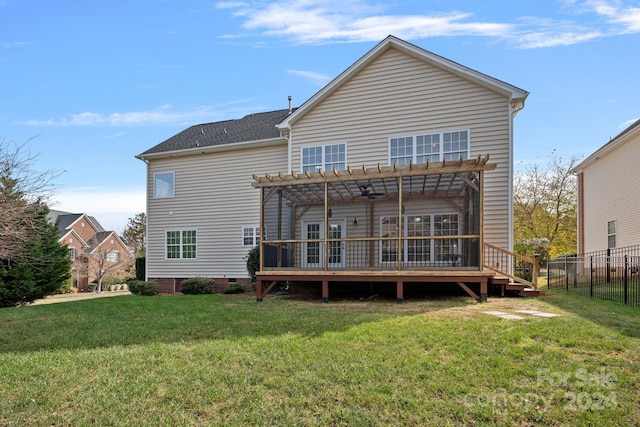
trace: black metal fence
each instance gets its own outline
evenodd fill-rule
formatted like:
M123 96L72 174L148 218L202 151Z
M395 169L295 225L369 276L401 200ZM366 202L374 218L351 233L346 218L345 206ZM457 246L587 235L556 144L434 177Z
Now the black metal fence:
M608 249L604 251L593 252L575 256L555 258L548 262L548 285L550 289L564 289L569 292L575 292L594 298L614 301L640 308L640 246L622 248Z

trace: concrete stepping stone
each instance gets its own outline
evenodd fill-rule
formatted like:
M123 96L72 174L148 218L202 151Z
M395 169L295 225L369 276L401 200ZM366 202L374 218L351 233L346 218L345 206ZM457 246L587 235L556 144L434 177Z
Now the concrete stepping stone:
M548 318L557 317L561 315L559 314L549 313L532 310L518 310L515 312L519 313L532 315L542 317Z
M497 311L485 311L483 313L499 317L504 319L513 320L521 320L526 318L521 316L520 316L503 312Z

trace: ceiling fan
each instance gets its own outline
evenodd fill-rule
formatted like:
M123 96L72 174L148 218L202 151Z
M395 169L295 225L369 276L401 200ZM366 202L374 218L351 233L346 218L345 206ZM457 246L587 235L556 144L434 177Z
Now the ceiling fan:
M383 196L386 194L384 193L378 193L373 191L368 188L369 186L365 184L366 185L359 185L361 192L361 197L366 197L369 199L376 199L377 196Z

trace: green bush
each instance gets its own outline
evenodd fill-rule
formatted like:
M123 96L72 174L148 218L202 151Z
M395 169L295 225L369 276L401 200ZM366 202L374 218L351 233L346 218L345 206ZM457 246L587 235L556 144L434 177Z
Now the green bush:
M70 276L70 278L63 282L59 289L55 292L59 294L70 293L73 285L73 280Z
M224 288L222 291L223 294L237 294L245 292L244 288L241 286L237 284L233 284Z
M153 296L157 294L156 282L151 282L143 281L138 283L137 288L137 294L141 295L142 296Z
M194 295L199 294L209 294L213 293L214 287L214 283L213 279L201 277L194 277L196 278L185 279L181 284L181 292L184 294L190 294Z
M128 291L129 289L127 284L125 283L124 283L120 286L122 286L122 290L124 291Z
M127 283L127 287L130 292L134 294L149 296L156 295L157 291L155 282L148 282L136 280L132 280Z
M96 291L97 287L97 283L89 283L88 286L88 290L89 292L93 292Z
M109 289L109 287L114 285L118 283L118 280L114 277L110 276L106 276L102 278L102 285L103 289Z
M251 277L254 281L256 277L256 271L260 270L260 246L256 246L250 250L247 255L244 259L247 263L247 271Z

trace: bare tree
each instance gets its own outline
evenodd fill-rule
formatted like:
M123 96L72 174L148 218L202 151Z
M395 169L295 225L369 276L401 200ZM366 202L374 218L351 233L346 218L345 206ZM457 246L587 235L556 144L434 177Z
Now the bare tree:
M110 276L116 276L129 272L132 267L132 259L131 254L127 251L124 253L118 250L122 248L113 241L118 238L113 233L110 238L106 238L111 232L104 232L104 236L99 233L94 237L95 241L88 243L96 245L88 248L82 256L82 273L91 281L97 281L97 291L102 293L103 287L103 278Z
M33 169L33 164L38 156L30 153L27 146L30 140L20 145L14 143L3 138L0 142L0 259L13 260L18 260L26 256L25 247L32 239L39 226L37 206L41 203L45 203L55 191L52 181L60 173L52 171L40 172Z

